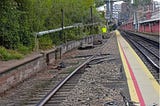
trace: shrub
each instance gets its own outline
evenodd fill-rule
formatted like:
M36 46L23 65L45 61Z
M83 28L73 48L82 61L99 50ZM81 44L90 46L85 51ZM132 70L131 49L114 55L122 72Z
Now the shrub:
M17 51L22 54L26 55L26 54L30 53L31 49L30 51L30 48L25 46L21 44L19 44L18 47Z
M5 61L15 59L19 59L23 57L23 55L17 52L18 51L10 50L5 49L7 48L1 47L0 48L0 60L4 60Z
M39 49L45 50L50 49L54 46L53 45L51 38L46 36L47 37L40 37L39 40Z

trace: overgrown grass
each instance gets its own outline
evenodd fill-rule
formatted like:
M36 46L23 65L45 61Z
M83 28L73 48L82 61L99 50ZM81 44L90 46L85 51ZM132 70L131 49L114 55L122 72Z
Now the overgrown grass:
M16 51L12 50L8 50L3 47L0 46L0 60L6 61L9 60L16 59L20 59L24 56Z
M50 49L54 46L53 45L52 41L50 37L46 36L47 37L40 37L39 40L39 49L44 50Z
M17 50L18 52L25 55L30 53L32 50L31 51L32 48L27 47L21 44L19 44Z

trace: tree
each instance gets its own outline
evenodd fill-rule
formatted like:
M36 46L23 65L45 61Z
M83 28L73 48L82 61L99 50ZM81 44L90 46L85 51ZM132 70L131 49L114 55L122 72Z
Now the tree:
M20 39L19 38L18 33L19 25L18 20L19 14L16 8L17 8L17 5L15 1L13 0L3 0L5 1L1 1L0 4L0 24L1 22L0 27L0 46L3 46L7 48L12 48L12 49L16 48L17 45Z
M34 45L34 38L33 34L36 32L40 32L40 31L52 29L61 27L61 20L62 22L61 15L61 9L65 10L64 11L64 24L65 26L70 25L77 23L89 23L90 21L90 6L94 6L94 0L1 0L0 5L0 42L0 46L3 46L10 49L17 49L19 45L23 45L24 46L29 47ZM97 13L95 7L93 10L93 14L94 20L95 22L101 20L98 14ZM73 30L75 29L70 29L73 31L69 31L67 30L63 32L67 34L71 33L72 36L68 36L71 38L76 38L72 35L76 35L76 31Z

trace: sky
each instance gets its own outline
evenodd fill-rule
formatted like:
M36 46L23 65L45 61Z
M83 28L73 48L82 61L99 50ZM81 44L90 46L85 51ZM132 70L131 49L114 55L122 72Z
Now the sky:
M153 0L156 1L160 2L160 0Z

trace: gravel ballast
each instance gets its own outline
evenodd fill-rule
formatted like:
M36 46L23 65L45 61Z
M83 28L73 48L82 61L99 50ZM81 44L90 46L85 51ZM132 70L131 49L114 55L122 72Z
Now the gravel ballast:
M37 94L43 90L43 88L48 86L51 81L53 79L58 77L59 73L64 72L62 71L67 69L60 69L62 70L55 69L55 66L57 66L59 62L63 61L64 62L66 66L71 68L75 65L79 64L83 61L89 57L82 57L85 56L95 54L100 51L100 54L107 54L105 60L97 64L90 64L89 67L84 69L84 73L79 80L76 86L69 93L69 94L64 101L60 104L58 105L63 106L110 106L106 104L116 104L116 106L125 106L125 104L123 100L123 98L120 93L123 93L129 99L128 88L123 68L118 49L118 48L116 36L113 31L112 33L107 35L108 37L107 42L99 50L100 45L97 47L91 49L83 50L78 50L76 49L72 51L67 53L62 56L62 60L59 60L58 63L51 64L48 68L49 69L38 73L22 83L10 90L6 92L3 96L4 97L0 97L0 106L22 106L27 103L27 101L34 97L36 97Z
M128 98L128 90L127 85L122 67L121 59L120 58L118 49L117 45L116 36L113 34L111 34L110 37L107 42L103 47L102 51L100 52L103 54L111 54L109 55L108 56L108 60L105 61L99 64L89 65L92 67L90 68L86 68L84 73L82 77L80 79L78 83L75 87L70 93L67 98L61 105L64 106L109 106L106 104L110 104L110 102L112 102L116 104L116 106L123 106L125 105L123 99L123 98L120 93L121 92L123 92Z

